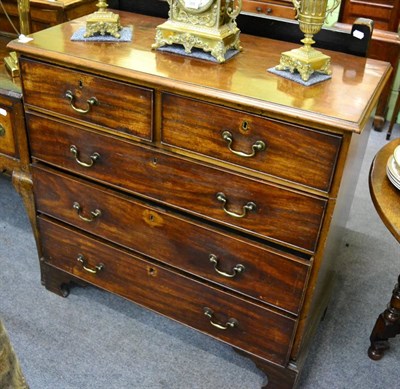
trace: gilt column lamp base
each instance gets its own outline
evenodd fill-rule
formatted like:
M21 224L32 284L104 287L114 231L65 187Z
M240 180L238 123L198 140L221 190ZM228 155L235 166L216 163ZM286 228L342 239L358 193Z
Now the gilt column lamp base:
M307 81L314 72L318 72L329 75L332 73L330 66L331 61L330 57L312 48L303 47L289 51L281 53L280 64L276 66L276 70L289 70L292 74L296 69L299 73L303 81Z

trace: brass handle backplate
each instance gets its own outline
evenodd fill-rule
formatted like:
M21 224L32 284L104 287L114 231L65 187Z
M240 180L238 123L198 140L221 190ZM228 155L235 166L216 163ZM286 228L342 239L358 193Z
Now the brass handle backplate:
M101 271L104 270L104 265L101 263L97 265L93 268L90 268L86 266L86 261L83 255L81 254L80 253L77 257L77 261L81 263L84 270L92 274L96 274Z
M90 217L84 217L81 211L83 210L78 202L74 202L73 205L73 209L75 209L80 219L86 222L93 222L96 218L101 216L101 210L97 209L94 209L96 210L90 212Z
M71 108L76 112L77 112L81 114L85 114L89 112L93 106L98 104L98 99L97 101L96 97L92 97L87 100L86 101L87 105L86 109L79 108L75 106L75 97L71 90L67 90L65 97L69 99Z
M214 318L214 314L213 310L207 307L204 307L204 315L208 317L210 320L210 324L215 327L221 330L226 330L230 328L238 327L239 323L236 319L232 318L228 319L228 321L224 324L217 323Z
M246 158L250 158L255 156L257 152L264 150L265 150L266 146L265 144L266 143L261 140L256 141L252 146L252 152L250 153L246 153L241 151L237 151L232 148L233 138L232 134L228 131L224 131L222 134L222 138L228 143L228 149L234 154L241 157Z
M70 147L70 151L74 156L76 161L79 165L83 167L88 168L92 167L96 161L100 158L100 154L96 152L93 153L90 157L91 162L87 163L80 160L79 157L79 153L78 149L75 145L71 145Z
M238 218L242 218L246 216L248 211L254 211L258 208L254 202L247 202L243 207L243 212L240 214L230 211L226 208L227 201L228 201L224 193L220 192L216 195L218 201L222 202L223 204L223 209L225 213L233 217Z
M244 271L245 269L244 265L240 264L235 265L233 269L232 273L227 273L222 271L218 269L218 257L214 254L210 254L209 257L210 262L214 265L214 270L220 275L227 278L233 278Z

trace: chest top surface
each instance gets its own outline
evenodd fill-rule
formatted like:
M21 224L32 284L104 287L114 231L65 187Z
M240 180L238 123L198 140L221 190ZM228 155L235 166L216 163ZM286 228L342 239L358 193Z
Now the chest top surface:
M152 50L151 46L154 42L156 26L164 21L161 19L128 13L120 12L122 26L133 26L133 37L131 42L83 42L71 41L72 34L85 24L85 17L35 33L31 42L21 43L15 40L8 46L22 54L57 63L135 83L157 87L162 90L177 92L215 102L223 102L233 107L246 108L259 114L325 129L334 129L358 132L362 131L376 103L380 93L391 71L390 64L372 59L356 57L340 53L326 51L332 58L332 78L327 81L307 87L270 73L266 70L279 63L280 54L300 45L242 34L241 36L242 52L223 64L219 64L184 56Z

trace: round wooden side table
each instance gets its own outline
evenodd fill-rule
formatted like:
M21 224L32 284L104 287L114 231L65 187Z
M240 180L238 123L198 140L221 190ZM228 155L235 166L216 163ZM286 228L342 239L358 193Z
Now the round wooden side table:
M394 150L400 143L400 139L396 139L385 145L377 154L372 164L369 177L369 185L371 197L375 207L382 221L398 242L400 243L400 190L395 187L387 178L386 169L387 162ZM368 350L369 357L374 360L378 360L382 358L385 352L389 347L388 339L400 334L400 275L398 275L398 282L393 290L392 297L385 311L379 315L371 334L370 338L371 344Z

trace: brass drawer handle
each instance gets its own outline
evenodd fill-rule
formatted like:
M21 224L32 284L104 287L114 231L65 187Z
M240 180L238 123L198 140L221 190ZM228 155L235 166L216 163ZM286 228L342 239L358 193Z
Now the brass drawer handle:
M104 265L101 263L95 266L95 268L90 268L86 266L86 261L83 255L81 254L80 253L77 257L77 261L81 263L84 270L92 274L96 274L101 271L104 270Z
M235 265L235 266L232 273L227 273L222 271L218 269L218 258L215 254L210 254L209 257L210 262L214 264L214 269L218 274L223 276L227 278L233 278L244 271L245 269L244 265L240 264Z
M204 309L204 313L210 320L210 324L215 327L221 330L227 330L227 329L236 327L240 324L239 323L236 319L232 318L228 319L228 320L225 324L225 325L218 323L214 321L213 320L214 313L212 309L205 307Z
M81 211L82 209L79 203L78 202L74 202L73 205L73 209L75 209L80 219L86 222L93 222L96 218L101 216L101 210L97 209L94 209L96 210L90 212L91 216L92 217L86 217L82 215Z
M81 114L84 114L89 113L93 105L97 105L98 104L98 100L94 97L89 98L86 102L87 103L87 107L86 109L82 109L75 106L74 104L75 100L75 96L73 95L72 91L68 90L67 91L65 95L70 101L70 105L73 110Z
M260 151L265 150L266 146L264 142L260 140L256 141L252 146L252 153L246 153L232 149L233 138L232 134L228 131L224 131L222 134L222 138L228 143L228 149L234 154L241 157L248 158L254 157L258 151Z
M220 192L218 192L216 198L217 196L217 200L223 203L223 209L225 213L233 217L238 218L242 218L246 216L247 212L254 211L255 211L257 207L255 203L253 202L247 202L243 207L243 212L240 214L230 211L226 208L227 199L224 193Z
M88 168L92 167L96 161L100 158L100 154L96 152L91 155L90 158L91 162L89 163L84 162L79 159L79 152L76 146L75 145L71 145L70 147L70 151L74 156L76 161L79 165L83 167Z
M3 136L5 136L6 132L5 128L0 123L0 134L1 138Z

